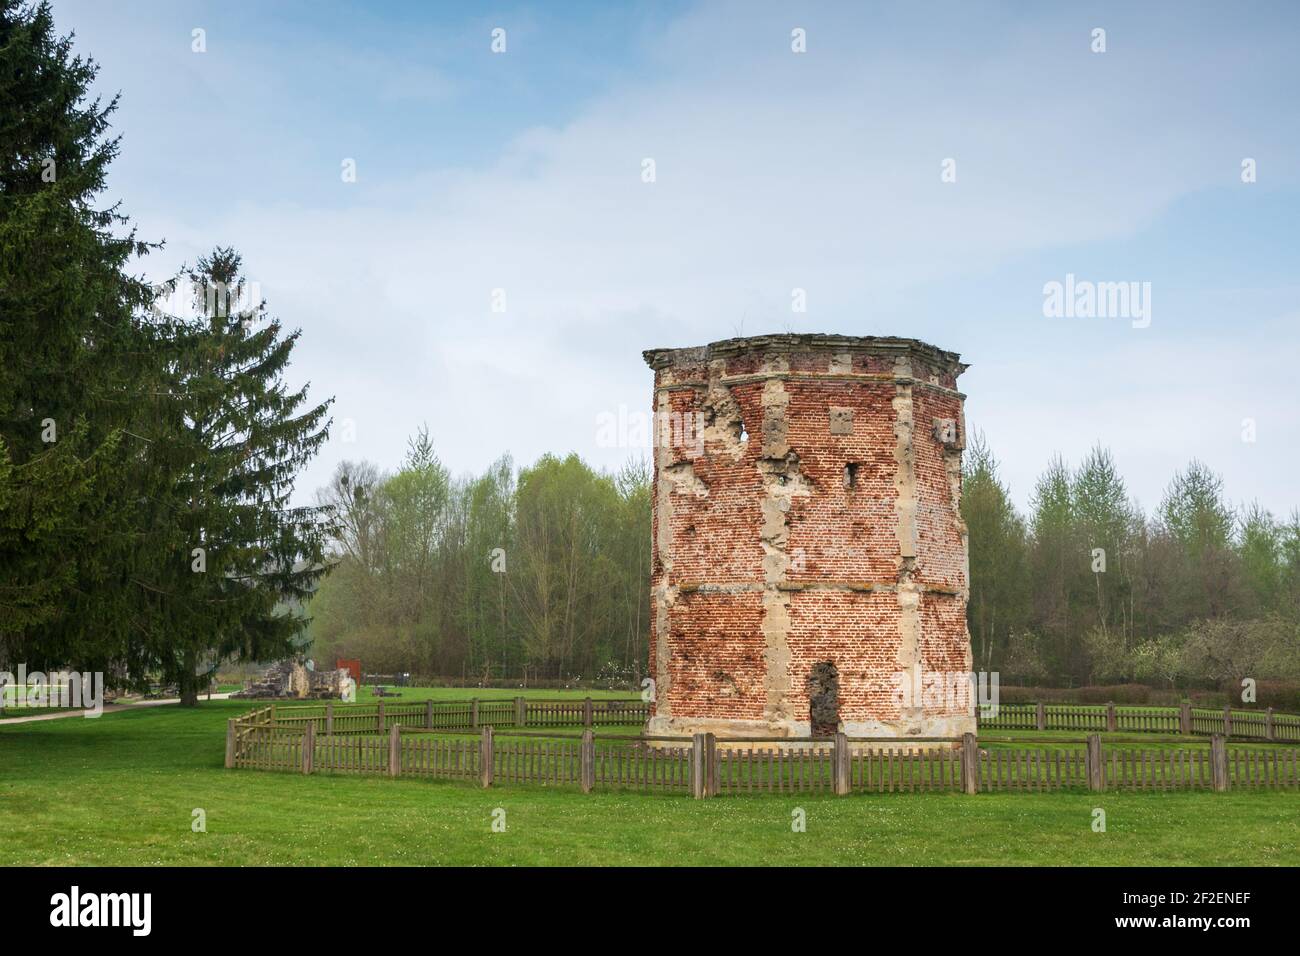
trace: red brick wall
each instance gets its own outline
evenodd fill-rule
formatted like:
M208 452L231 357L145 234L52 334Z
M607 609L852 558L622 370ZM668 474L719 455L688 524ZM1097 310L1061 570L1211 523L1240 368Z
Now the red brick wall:
M774 336L695 349L646 354L655 370L656 410L703 414L712 425L702 456L681 445L657 451L652 599L665 613L652 616L650 663L657 680L668 685L655 708L673 717L760 721L768 717L773 661L789 656L782 666L786 709L791 720L808 720L807 676L814 663L833 660L840 673L840 717L844 721L900 720L902 700L898 686L901 623L897 585L903 573L897 512L899 467L895 398L910 393L914 426L911 447L916 506L916 558L910 578L925 588L919 613L923 672L963 672L968 666L969 641L965 623L965 542L948 469L958 451L934 437L933 419L953 419L961 427L962 397L953 390L962 367L957 357L908 340L828 339L824 337ZM785 440L796 459L793 494L774 493L790 505L785 513L785 541L764 549L764 502L774 495L763 474L764 394L770 380L783 383ZM749 439L737 446L717 396L730 396ZM852 409L852 434L831 434L830 408ZM774 656L764 622L775 612L782 625L782 652ZM957 713L966 701L926 702L925 715ZM857 465L854 487L845 488L844 469L849 462ZM660 641L668 640L667 673L661 673ZM785 569L773 581L773 562Z

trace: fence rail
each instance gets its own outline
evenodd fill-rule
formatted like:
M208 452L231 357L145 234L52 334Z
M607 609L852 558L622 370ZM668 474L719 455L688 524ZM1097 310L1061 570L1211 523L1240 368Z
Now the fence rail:
M394 726L450 731L476 731L482 727L514 728L612 727L642 725L649 717L649 704L639 699L575 700L542 700L519 697L502 699L472 699L461 701L432 701L391 703L383 700L370 704L337 704L330 702L303 704L270 704L238 719L241 724L272 724L288 728L314 726L317 733L329 736L386 734Z
M977 717L981 729L1082 731L1087 732L1167 733L1188 736L1206 736L1219 735L1247 740L1288 741L1300 742L1300 715L1277 713L1271 707L1261 710L1193 708L1188 701L1177 707L1055 704L1040 702L1023 704L999 704L994 715Z

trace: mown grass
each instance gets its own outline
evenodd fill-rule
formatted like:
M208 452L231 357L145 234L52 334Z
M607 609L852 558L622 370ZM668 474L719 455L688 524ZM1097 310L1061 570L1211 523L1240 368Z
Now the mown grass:
M770 864L1294 865L1300 857L1300 794L1283 792L1088 794L895 794L736 796L696 802L682 796L599 792L584 796L574 789L525 786L482 788L457 782L225 770L222 766L225 720L249 708L248 701L212 701L192 710L164 706L0 728L0 832L5 833L5 862L14 865L584 864L593 865ZM192 832L193 809L205 810L207 832ZM1093 832L1093 809L1106 810L1106 833ZM493 811L505 810L506 832L492 832ZM806 832L792 832L792 812L806 813ZM465 695L457 689L429 692L443 699ZM479 692L467 696L513 696L515 692Z
M83 708L59 707L25 707L6 707L0 710L0 721L20 717L38 716L46 714L65 712L71 710L79 710Z

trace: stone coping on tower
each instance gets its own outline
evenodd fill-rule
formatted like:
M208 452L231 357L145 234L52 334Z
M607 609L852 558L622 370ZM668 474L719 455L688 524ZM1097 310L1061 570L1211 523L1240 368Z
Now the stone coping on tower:
M958 353L944 350L914 338L887 336L856 336L821 333L779 333L721 340L702 346L678 348L656 348L643 351L643 358L650 367L656 370L676 365L696 365L748 353L762 352L771 355L790 354L823 351L830 353L843 352L883 356L914 355L922 357L947 370L954 378L970 367L962 362Z

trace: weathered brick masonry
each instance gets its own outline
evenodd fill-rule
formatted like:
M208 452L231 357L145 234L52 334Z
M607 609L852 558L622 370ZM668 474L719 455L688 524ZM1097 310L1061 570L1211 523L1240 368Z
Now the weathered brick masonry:
M646 730L655 734L704 732L795 737L810 734L815 701L819 734L837 726L850 735L956 736L974 729L967 676L972 661L965 617L968 583L966 530L959 511L964 420L956 379L966 367L956 355L910 339L818 335L773 335L723 341L699 348L649 350L643 355L655 374L655 408L661 432L656 442L650 669L656 681L654 713Z

